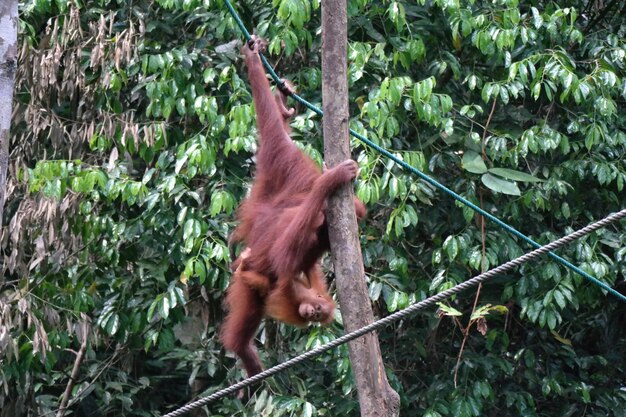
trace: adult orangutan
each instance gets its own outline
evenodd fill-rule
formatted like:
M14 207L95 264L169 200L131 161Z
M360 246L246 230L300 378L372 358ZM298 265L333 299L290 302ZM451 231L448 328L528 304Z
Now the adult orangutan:
M250 251L235 261L232 267L235 271L226 299L228 313L220 335L225 348L234 352L240 357L249 377L263 369L252 341L263 316L268 315L293 324L303 325L310 321L329 322L332 318L331 299L327 292L325 280L319 266L319 260L329 246L325 211L328 197L340 186L353 180L359 171L356 162L349 160L322 172L312 159L303 153L289 137L288 119L293 115L293 109L287 109L285 94L279 93L273 96L258 53L265 43L255 36L243 49L255 106L259 144L256 156L256 174L250 195L238 208L239 224L230 239L231 243L244 242ZM355 198L355 208L358 219L365 217L366 209L362 202ZM291 85L285 84L283 88L291 93ZM303 273L307 280L300 279Z

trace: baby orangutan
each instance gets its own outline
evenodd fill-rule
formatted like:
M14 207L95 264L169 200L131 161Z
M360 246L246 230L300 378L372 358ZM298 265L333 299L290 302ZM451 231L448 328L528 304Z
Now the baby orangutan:
M245 260L250 256L251 249L247 247L240 256L240 261L233 276L233 280L240 280L247 286L255 290L260 296L265 298L265 315L288 324L303 326L310 322L319 322L325 324L332 322L335 305L327 290L319 264L315 264L313 269L306 274L301 273L292 280L292 298L287 298L285 292L272 291L270 279L266 276L254 271L246 270Z

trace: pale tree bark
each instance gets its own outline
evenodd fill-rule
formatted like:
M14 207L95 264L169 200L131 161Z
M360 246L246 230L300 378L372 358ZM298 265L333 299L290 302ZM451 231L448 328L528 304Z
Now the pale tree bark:
M326 164L330 167L350 158L348 97L347 82L347 17L346 0L323 0L322 5L322 91L324 118L323 125ZM330 200L327 214L332 258L335 272L341 310L345 331L350 332L373 322L374 318L365 280L351 185L345 185ZM365 417L380 417L397 416L399 412L399 396L390 386L386 376L376 333L370 333L349 343L349 353L357 387L361 413Z
M3 210L6 193L6 183L9 158L10 124L11 126L12 102L14 85L17 54L18 0L1 0L0 3L0 228L2 224Z
M90 330L90 319L84 314L82 314L82 322L80 323L76 333L79 339L82 339L81 345L78 352L76 352L76 356L72 371L59 405L56 417L64 417L67 410L68 403L72 393L73 388L78 380L80 372L80 368L84 360L88 344L88 337Z

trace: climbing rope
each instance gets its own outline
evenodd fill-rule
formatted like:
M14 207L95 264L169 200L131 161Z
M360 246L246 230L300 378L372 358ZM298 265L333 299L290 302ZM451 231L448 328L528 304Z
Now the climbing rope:
M164 417L177 417L229 395L309 359L316 357L322 353L404 318L417 311L431 306L451 296L474 286L544 254L548 254L552 251L611 223L626 217L626 209L623 209L566 236L521 256L435 295L414 304L405 309L392 314L371 324L344 335L334 340L295 357L253 376L208 396L195 401L163 416Z
M490 220L510 233L525 241L536 248L542 247L541 245L511 226L453 191L429 176L420 171L397 157L387 150L381 147L354 130L350 128L349 133L381 154L394 161L394 162L450 196L461 203ZM547 255L567 268L579 274L589 281L605 290L623 301L626 301L626 296L618 292L606 284L559 256L551 252ZM226 5L235 21L248 41L252 38L229 0L225 0ZM294 93L291 97L320 116L324 116L322 110L301 97ZM283 82L271 66L263 54L259 54L265 67L273 79L279 86L283 86Z

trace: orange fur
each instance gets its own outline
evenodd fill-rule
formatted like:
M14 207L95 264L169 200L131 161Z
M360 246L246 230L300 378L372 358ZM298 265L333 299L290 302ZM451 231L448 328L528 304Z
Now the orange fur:
M255 290L261 297L265 297L265 315L288 324L299 326L304 326L310 322L330 323L333 319L335 304L327 290L322 273L317 263L313 269L306 274L302 273L292 279L292 290L287 298L284 292L272 291L271 286L271 280L266 276L254 271L246 270L245 260L251 251L247 248L240 257L239 265L233 276L233 280L241 280L249 287Z
M310 321L331 322L334 306L319 266L320 258L329 248L325 211L327 198L341 185L348 183L356 177L359 168L355 161L348 160L322 173L312 159L303 153L290 138L288 120L293 114L293 109L286 108L284 95L273 96L258 53L262 42L255 38L251 44L243 47L255 107L259 144L256 159L255 180L250 195L240 206L237 213L239 224L229 239L230 244L243 243L252 250L244 268L236 272L242 264L241 258L234 261L231 269L235 270L226 298L228 313L222 327L221 336L225 348L234 352L240 357L249 376L259 372L262 367L252 341L262 318L265 314L291 324L304 325ZM355 198L354 204L358 219L365 217L366 209L362 202ZM307 286L297 279L303 272L306 276Z

